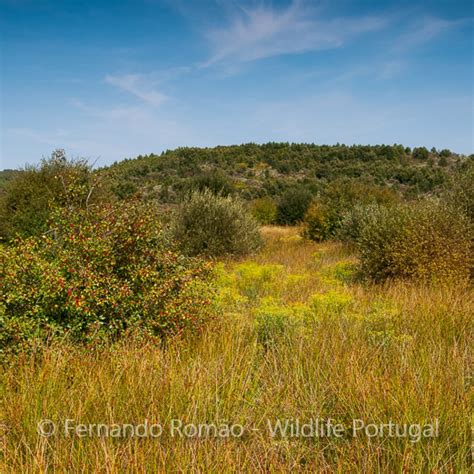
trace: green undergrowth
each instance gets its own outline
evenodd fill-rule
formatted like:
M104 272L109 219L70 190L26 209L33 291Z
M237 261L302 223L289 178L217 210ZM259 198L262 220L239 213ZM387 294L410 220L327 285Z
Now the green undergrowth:
M218 290L218 305L222 312L232 317L244 317L255 332L258 342L267 349L272 344L290 339L296 335L303 338L310 337L312 332L326 318L337 318L338 324L347 324L363 334L369 344L384 346L401 341L405 343L411 340L411 335L400 330L396 322L402 317L402 311L394 300L387 297L374 294L373 298L358 299L357 291L361 288L357 285L357 266L353 258L346 258L336 261L331 257L331 249L322 247L311 255L301 272L293 273L283 265L270 263L262 264L251 261L229 264L219 263L216 270ZM297 239L285 237L281 240L290 241L294 243Z

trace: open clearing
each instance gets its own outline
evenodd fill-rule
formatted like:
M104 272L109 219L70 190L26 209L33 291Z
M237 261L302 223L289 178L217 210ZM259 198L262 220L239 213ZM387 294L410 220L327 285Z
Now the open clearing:
M431 288L402 282L370 287L353 282L355 258L337 243L315 244L300 238L294 228L264 227L266 245L260 253L247 259L218 264L218 301L222 315L194 340L174 341L166 347L127 339L111 348L93 350L57 343L37 356L23 356L18 363L4 371L0 380L2 435L1 472L236 472L260 471L267 472L315 471L326 472L463 472L470 460L469 346L472 342L472 294L465 290L445 287ZM346 429L340 438L328 429L322 436L272 436L270 427L279 420L304 423L317 419L343 425ZM161 436L115 436L98 433L93 424L138 424L146 422L164 427ZM387 432L390 421L395 426L437 424L437 436L416 438L416 433L392 436ZM198 432L192 426L242 426L244 430L240 436L215 436L212 430ZM52 420L57 430L49 437L37 435L38 422L44 419ZM380 436L375 430L351 432L354 419L386 429ZM78 427L83 423L90 428L84 436ZM171 433L170 426L182 427Z

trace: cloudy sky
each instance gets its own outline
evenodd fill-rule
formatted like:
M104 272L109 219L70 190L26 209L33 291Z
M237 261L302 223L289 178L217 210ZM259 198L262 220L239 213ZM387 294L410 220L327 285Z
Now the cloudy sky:
M405 145L447 148L466 154L473 153L473 9L471 0L295 0L291 1L213 0L0 0L0 162L1 168L14 168L38 161L56 148L65 148L69 155L89 158L102 165L126 158L176 147L275 141L354 144L401 143Z

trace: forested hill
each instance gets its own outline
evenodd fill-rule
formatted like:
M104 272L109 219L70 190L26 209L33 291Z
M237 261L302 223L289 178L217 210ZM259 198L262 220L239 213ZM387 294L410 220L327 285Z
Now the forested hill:
M204 148L192 147L169 150L158 155L152 154L131 159L126 159L95 171L101 177L101 181L121 200L137 194L148 199L156 199L163 203L175 203L190 189L208 187L228 193L233 192L248 200L265 196L278 197L288 188L296 186L307 189L314 195L324 192L329 183L346 183L350 181L360 184L377 185L390 188L408 197L435 192L444 184L449 177L472 161L474 154L468 157L445 150L428 149L421 147L412 149L399 145L356 145L352 146L276 143L259 144L250 143L239 145ZM16 176L21 170L0 170L0 194L6 183Z
M322 192L328 183L338 180L345 181L355 179L361 183L389 186L408 196L433 192L445 182L446 178L472 158L456 154L448 150L417 148L412 149L399 145L356 146L273 143L259 145L251 143L231 146L219 146L212 148L183 148L121 161L97 171L105 175L117 197L124 198L139 192L142 196L158 199L162 202L176 202L187 189L204 186L222 188L235 191L247 200L265 196L278 196L287 188L296 185L306 188L313 193Z
M93 169L85 160L69 160L63 149L58 149L36 166L17 171L3 172L0 176L0 236L9 241L16 235L33 235L46 231L52 210L75 202L79 209L92 204L111 204L117 201L152 202L162 210L176 207L190 192L208 190L213 194L238 196L248 201L248 207L260 223L293 224L304 220L311 204L325 215L324 219L332 236L344 213L358 205L380 204L385 205L429 195L438 195L444 200L454 200L447 195L462 182L461 193L454 201L468 203L465 207L471 209L469 189L474 166L474 155L464 156L445 150L418 148L412 150L399 145L358 146L270 143L262 145L250 144L209 148L180 148L157 155L153 154L125 160L103 168Z

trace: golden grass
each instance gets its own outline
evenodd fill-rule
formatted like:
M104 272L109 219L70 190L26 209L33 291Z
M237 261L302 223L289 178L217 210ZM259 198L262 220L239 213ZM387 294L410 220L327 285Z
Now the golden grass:
M423 287L400 283L377 287L362 286L347 279L354 258L336 243L317 245L300 239L293 228L263 228L267 244L259 254L245 261L230 263L220 270L222 316L198 338L171 342L165 348L129 339L107 349L83 349L58 342L38 355L24 356L2 373L0 380L0 420L2 424L0 464L1 473L34 472L371 472L468 472L470 465L470 388L473 294L467 289ZM68 417L78 423L162 423L166 428L174 418L191 423L222 422L243 424L247 432L239 439L227 439L170 437L167 428L159 439L88 437L68 437L59 432L48 438L38 436L37 423L43 419L53 420L61 428ZM350 426L352 418L377 423L416 424L439 419L439 437L412 442L409 438L381 437L271 438L266 422L285 418L301 419L322 418ZM292 320L291 325L277 317L280 313Z

